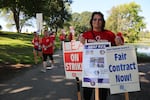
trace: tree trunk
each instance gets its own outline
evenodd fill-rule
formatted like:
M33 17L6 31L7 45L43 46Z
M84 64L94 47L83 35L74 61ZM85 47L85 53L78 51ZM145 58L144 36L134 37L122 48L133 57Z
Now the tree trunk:
M17 32L20 33L21 32L20 27L19 20L20 10L17 8L13 8L12 10L14 19Z

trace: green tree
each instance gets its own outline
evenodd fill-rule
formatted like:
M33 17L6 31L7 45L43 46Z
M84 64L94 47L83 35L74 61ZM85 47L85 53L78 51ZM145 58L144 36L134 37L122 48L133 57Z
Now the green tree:
M13 17L15 24L17 32L20 32L20 28L19 17L20 13L24 8L21 3L21 0L1 0L0 3L0 8L5 9L6 9L9 14L10 10L13 14Z
M28 0L28 2L24 1L25 9L25 13L29 15L27 16L34 16L35 18L37 12L38 13L43 13L44 22L47 24L43 26L47 26L51 29L55 29L56 33L58 28L62 28L66 20L67 22L71 17L71 13L69 13L70 5L72 2L72 0ZM33 4L32 6L30 5Z
M71 25L75 27L76 35L77 36L79 35L77 34L83 33L81 32L87 31L90 27L89 21L91 16L91 12L85 11L86 12L78 13L73 13L72 16L72 20L70 22Z
M20 24L21 24L20 21L23 22L25 22L20 20L20 12L23 12L26 17L25 16L25 20L26 18L35 17L36 13L43 13L44 17L44 21L50 26L48 27L62 27L63 24L65 20L67 20L69 17L70 16L67 10L66 9L66 5L64 4L68 4L68 6L73 2L70 0L1 0L0 3L0 8L3 9L7 9L8 13L10 10L13 14L13 17L15 24L17 32L20 32L21 27Z
M0 17L1 17L7 22L6 27L8 28L12 28L17 25L15 24L13 18L13 14L10 10L2 9L0 13ZM29 22L30 18L29 16L25 16L22 11L21 13L20 11L19 20L19 32L21 32L23 27L26 26L32 26L33 25L30 21Z
M69 11L70 7L69 9L70 1L69 3L65 1L61 0L49 0L48 5L47 3L47 8L44 14L46 15L44 18L46 23L51 29L55 29L56 33L59 27L60 28L64 28L62 27L66 24L64 23L68 21L71 19L71 13L69 13Z
M139 39L139 35L138 34L144 29L146 25L143 20L144 20L144 17L139 15L139 11L140 12L142 11L140 5L139 5L134 2L130 2L132 3L123 4L112 8L109 13L110 13L110 15L107 20L106 27L114 32L122 32L124 34L126 42L133 42Z

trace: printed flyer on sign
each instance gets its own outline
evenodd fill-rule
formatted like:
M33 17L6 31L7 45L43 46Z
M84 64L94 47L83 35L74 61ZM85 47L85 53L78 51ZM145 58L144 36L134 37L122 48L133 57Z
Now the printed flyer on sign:
M109 70L110 82L110 88L111 94L123 93L128 92L136 91L140 91L139 77L138 70L137 60L136 55L135 48L132 46L116 46L118 47L113 47L107 48L106 52L107 58L107 62Z
M79 41L72 40L71 42L63 42L63 47L64 67L65 71L66 79L75 79L77 76L81 81L82 77L82 61L83 47L82 43Z
M102 43L88 43L84 45L83 50L83 63L82 80L82 86L85 87L96 87L105 88L109 88L109 81L108 68L106 66L106 53L105 49L106 47L110 47L111 44L109 42L106 42Z

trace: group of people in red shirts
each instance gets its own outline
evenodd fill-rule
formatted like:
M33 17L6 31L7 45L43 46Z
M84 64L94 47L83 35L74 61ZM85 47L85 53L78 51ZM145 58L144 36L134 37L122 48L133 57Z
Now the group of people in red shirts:
M59 37L60 41L70 41L75 39L74 36L74 30L70 30L69 34L68 36L63 28Z
M34 46L33 51L35 64L39 63L38 62L38 56L42 58L41 59L43 60L43 68L41 70L42 72L46 72L46 69L52 69L54 66L54 61L53 56L55 45L54 46L55 42L55 36L54 32L49 32L46 30L44 30L44 34L42 38L40 38L39 34L36 32L34 32L34 37L32 41L32 43ZM49 61L51 64L51 66L49 67L47 67L47 60L49 56Z
M34 32L34 34L33 32L34 36L32 40L33 47L33 51L35 64L39 63L38 62L38 57L40 57L42 59L43 63L43 68L41 70L42 72L46 72L46 69L52 69L54 66L54 62L53 55L55 47L55 36L54 32L49 32L48 30L44 30L42 39L41 37L40 37L38 32ZM62 42L65 41L70 41L74 39L74 30L72 29L70 29L70 32L68 36L67 35L65 32L65 30L62 30L62 31L59 37L61 44L61 50L62 48ZM49 63L51 63L51 67L48 67L47 62L48 56L49 58Z
M61 30L61 34L59 35L59 39L61 43L61 51L62 49L62 45L63 41L68 42L72 41L70 40L75 40L75 35L74 37L75 33L74 29L71 25L70 30L70 31L68 35L66 33L64 29Z

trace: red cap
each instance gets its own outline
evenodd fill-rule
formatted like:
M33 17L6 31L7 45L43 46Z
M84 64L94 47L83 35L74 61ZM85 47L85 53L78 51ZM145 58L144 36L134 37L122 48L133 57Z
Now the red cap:
M123 33L119 32L118 31L117 36L121 36L120 37L123 35L121 34Z

